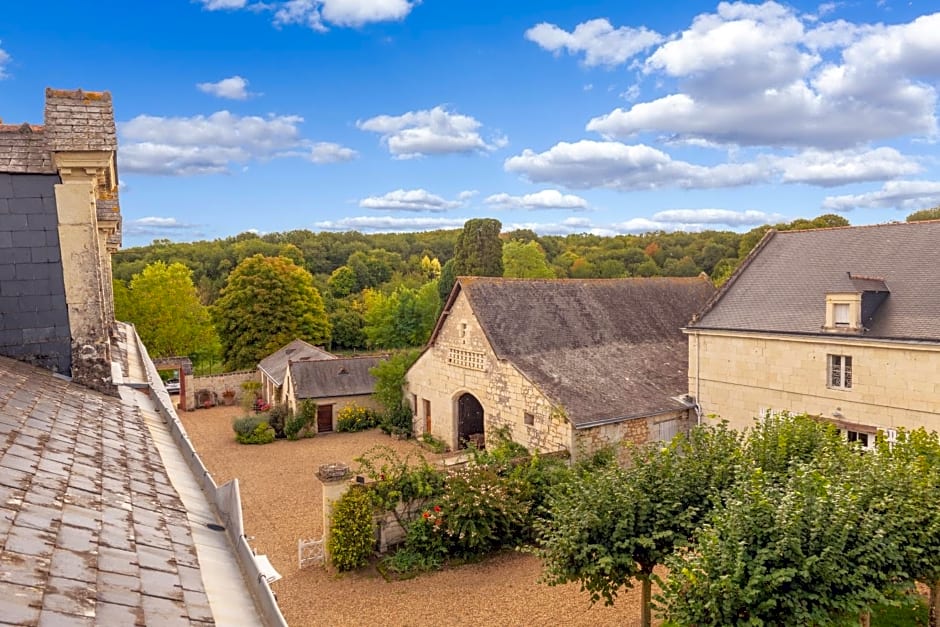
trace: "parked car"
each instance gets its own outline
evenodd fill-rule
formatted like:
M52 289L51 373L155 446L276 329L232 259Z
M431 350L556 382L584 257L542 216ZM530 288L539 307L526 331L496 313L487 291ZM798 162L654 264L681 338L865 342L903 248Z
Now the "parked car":
M166 389L169 394L180 394L180 382L178 378L171 378L166 381L165 384Z

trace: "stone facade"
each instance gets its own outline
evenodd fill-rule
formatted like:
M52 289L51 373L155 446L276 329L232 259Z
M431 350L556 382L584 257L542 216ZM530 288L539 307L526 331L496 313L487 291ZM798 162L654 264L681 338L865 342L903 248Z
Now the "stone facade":
M670 441L677 433L686 433L693 426L689 411L678 411L660 415L623 421L595 427L575 430L573 457L580 458L591 453L611 446L616 447L622 443L641 444L653 441ZM618 453L622 461L627 461L625 448L619 447Z
M210 396L213 400L213 404L239 404L243 398L244 392L242 388L242 383L253 380L257 381L258 376L256 371L239 371L216 375L194 376L190 374L185 375L185 382L183 386L186 399L180 399L180 403L188 412L200 407L196 398ZM229 403L227 394L229 392L234 393Z
M494 429L506 428L513 440L532 450L545 451L572 450L572 428L562 408L558 407L510 363L497 359L464 293L459 293L433 344L422 354L406 375L406 392L415 414L414 433L426 433L426 424L430 422L430 433L445 442L454 450L458 449L457 399L465 393L471 393L484 408L484 431L487 441L492 437ZM449 359L452 349L473 355L473 361ZM532 424L526 424L526 414L530 415ZM424 409L430 406L430 420Z
M856 424L883 429L940 429L940 344L933 342L907 342L859 338L792 336L752 332L730 332L691 328L689 333L689 393L698 400L702 411L710 420L725 419L735 428L746 428L765 410L803 412L832 419L841 424ZM852 357L852 385L849 389L831 387L829 376L829 355Z
M71 375L71 349L69 324L59 244L58 220L55 201L55 187L59 180L58 175L40 174L0 174L0 311L4 312L0 317L0 355L22 360L65 375Z

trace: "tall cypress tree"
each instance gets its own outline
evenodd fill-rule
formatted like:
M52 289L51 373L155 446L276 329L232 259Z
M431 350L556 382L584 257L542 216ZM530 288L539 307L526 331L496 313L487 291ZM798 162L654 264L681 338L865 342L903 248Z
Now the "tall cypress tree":
M457 276L484 276L499 277L503 276L502 248L502 242L499 237L502 225L499 220L488 218L467 220L455 246L454 263L454 269Z

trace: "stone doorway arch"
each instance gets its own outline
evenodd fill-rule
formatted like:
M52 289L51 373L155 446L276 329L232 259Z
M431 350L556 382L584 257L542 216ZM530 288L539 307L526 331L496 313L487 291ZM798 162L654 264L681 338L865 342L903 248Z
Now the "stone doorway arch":
M469 441L481 448L484 444L484 409L476 397L469 393L464 393L457 399L457 439L459 448L466 448Z

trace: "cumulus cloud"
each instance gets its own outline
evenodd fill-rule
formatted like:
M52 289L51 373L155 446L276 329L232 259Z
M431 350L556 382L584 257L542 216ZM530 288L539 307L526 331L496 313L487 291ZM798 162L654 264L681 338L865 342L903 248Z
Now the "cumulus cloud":
M713 166L702 166L672 159L668 154L644 144L632 145L609 141L605 142L583 140L573 143L561 142L541 154L527 149L520 155L508 158L503 165L507 171L517 173L534 182L550 182L577 189L600 187L624 191L657 189L675 187L687 189L731 187L767 181L770 175L767 166L758 163L724 164Z
M449 229L462 227L466 221L466 218L447 218L439 217L403 218L388 216L381 217L361 216L359 217L350 217L332 221L322 221L314 223L315 227L323 230L334 231L356 230L378 232L406 232L439 229Z
M559 54L564 50L573 55L584 54L584 64L588 66L606 65L613 66L622 64L643 51L663 41L663 36L644 27L638 28L620 27L615 29L607 19L594 19L578 24L571 33L551 23L541 23L525 31L525 38L535 43L546 50Z
M488 141L484 140L479 131L482 124L473 117L452 112L440 105L430 110L410 111L398 116L382 115L364 120L357 121L357 127L362 130L380 134L390 153L397 158L404 159L429 155L491 151L506 145L506 139L499 135Z
M917 210L940 206L940 181L927 181L906 180L886 182L880 190L866 193L851 195L827 196L823 202L823 207L828 210L843 212L859 208L878 209L891 208L905 210Z
M127 236L154 236L158 237L188 235L201 235L201 225L182 222L173 217L163 217L151 216L125 221L122 226L123 233Z
M9 75L5 72L5 68L11 59L10 55L0 47L0 80L5 78Z
M680 209L666 210L655 213L652 217L652 221L661 224L725 225L730 227L751 226L777 222L785 218L780 214L772 214L755 210L738 211L719 209L704 208L702 209Z
M221 98L237 100L245 100L251 95L247 89L249 81L240 76L236 75L219 81L214 83L209 82L199 83L195 86L201 91Z
M359 201L359 206L363 208L390 211L428 212L445 212L451 209L458 208L464 205L463 199L451 201L422 189L409 190L399 189L387 193L381 196L373 196L365 198Z
M314 163L319 164L334 163L355 160L358 156L358 152L352 149L333 142L318 142L313 144L306 158Z
M565 235L581 233L589 233L597 235L611 235L616 233L602 227L594 226L589 219L578 217L570 217L558 222L523 222L504 225L504 230L508 231L524 229L532 230L541 235Z
M304 156L317 163L316 156L325 154L322 148L317 152L317 145L302 137L299 128L303 118L292 115L242 116L226 111L219 111L208 116L200 115L189 117L162 117L141 115L119 125L121 140L120 163L123 171L168 175L214 174L227 172L233 165L274 158Z
M518 196L502 193L491 195L484 200L485 204L496 209L522 209L527 210L550 209L562 209L580 211L588 208L588 201L580 196L569 194L564 194L557 190L547 189L537 192Z
M299 24L321 32L327 30L326 24L347 27L360 27L370 23L403 20L421 0L287 0L250 3L246 0L198 0L206 10L225 10L248 9L258 12L267 11L273 12L273 23L277 26Z
M922 16L909 23L889 26L848 23L844 21L818 23L777 2L754 4L721 2L716 12L697 16L690 27L657 48L642 64L645 74L677 81L678 91L593 118L586 127L607 137L621 139L643 132L661 133L670 137L703 139L717 144L810 147L831 150L854 147L874 141L911 134L928 136L936 133L937 89L931 84L940 74L940 21L940 13Z
M835 152L808 150L794 156L778 158L775 162L775 167L780 170L783 181L789 183L803 183L826 187L836 186L859 182L886 180L921 172L923 168L920 164L905 156L895 149L886 146L868 150L851 150Z

